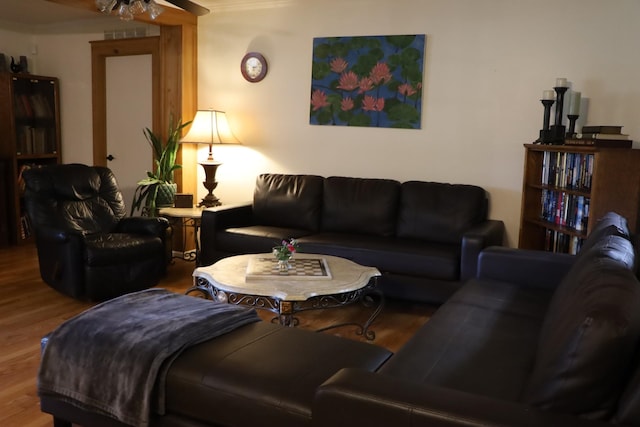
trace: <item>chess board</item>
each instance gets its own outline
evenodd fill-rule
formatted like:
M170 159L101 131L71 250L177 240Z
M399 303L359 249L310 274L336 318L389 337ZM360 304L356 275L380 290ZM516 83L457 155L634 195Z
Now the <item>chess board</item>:
M247 280L284 279L307 280L328 279L332 278L327 262L324 258L295 258L289 261L291 268L286 272L280 272L278 268L278 261L274 258L253 258L248 261L246 276Z

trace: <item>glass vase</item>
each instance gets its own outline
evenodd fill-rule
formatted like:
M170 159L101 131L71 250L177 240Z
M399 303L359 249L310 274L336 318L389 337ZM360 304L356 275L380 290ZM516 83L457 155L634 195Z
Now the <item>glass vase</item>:
M290 262L289 264L289 259L279 259L278 262L278 269L279 273L288 273L288 272L291 267Z

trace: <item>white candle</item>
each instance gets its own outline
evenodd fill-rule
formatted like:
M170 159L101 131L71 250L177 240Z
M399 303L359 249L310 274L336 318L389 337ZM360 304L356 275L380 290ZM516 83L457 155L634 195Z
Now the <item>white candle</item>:
M571 92L570 96L570 100L569 115L579 115L580 111L581 96L581 92Z
M565 78L557 78L555 87L567 87L567 79Z
M555 91L551 90L544 90L542 99L545 100L554 100L555 98Z

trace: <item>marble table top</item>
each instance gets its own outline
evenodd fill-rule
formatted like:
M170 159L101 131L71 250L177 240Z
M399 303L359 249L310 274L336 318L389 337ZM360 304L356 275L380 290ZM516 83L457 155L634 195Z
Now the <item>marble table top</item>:
M325 260L330 270L331 277L314 279L309 277L300 278L285 275L261 280L247 280L247 267L250 259L257 258L274 257L270 252L266 254L251 254L227 257L209 266L195 268L193 273L194 277L204 278L217 288L227 292L271 297L286 301L303 301L315 296L331 295L354 291L365 287L373 277L381 275L377 268L360 265L349 260L333 256L301 253L296 253L296 258L319 258Z

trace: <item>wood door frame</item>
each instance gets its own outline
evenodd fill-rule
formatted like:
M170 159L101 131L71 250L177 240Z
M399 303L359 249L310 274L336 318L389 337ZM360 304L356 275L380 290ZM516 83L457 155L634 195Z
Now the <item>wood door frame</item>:
M152 129L159 134L163 134L167 132L160 132L162 114L160 101L161 95L160 75L161 69L160 36L129 39L96 41L91 42L92 56L92 83L93 125L93 163L97 166L107 166L107 98L106 75L106 60L110 57L115 57L150 54L152 58L152 117Z
M160 36L117 40L108 40L91 42L92 54L93 149L93 160L95 165L106 165L107 148L106 125L106 57L117 56L152 54L152 131L166 139L170 121L180 119L184 122L191 120L195 114L197 106L197 25L160 25ZM196 194L197 190L197 149L188 145L179 149L177 162L184 166L175 172L174 179L178 186L178 191Z

